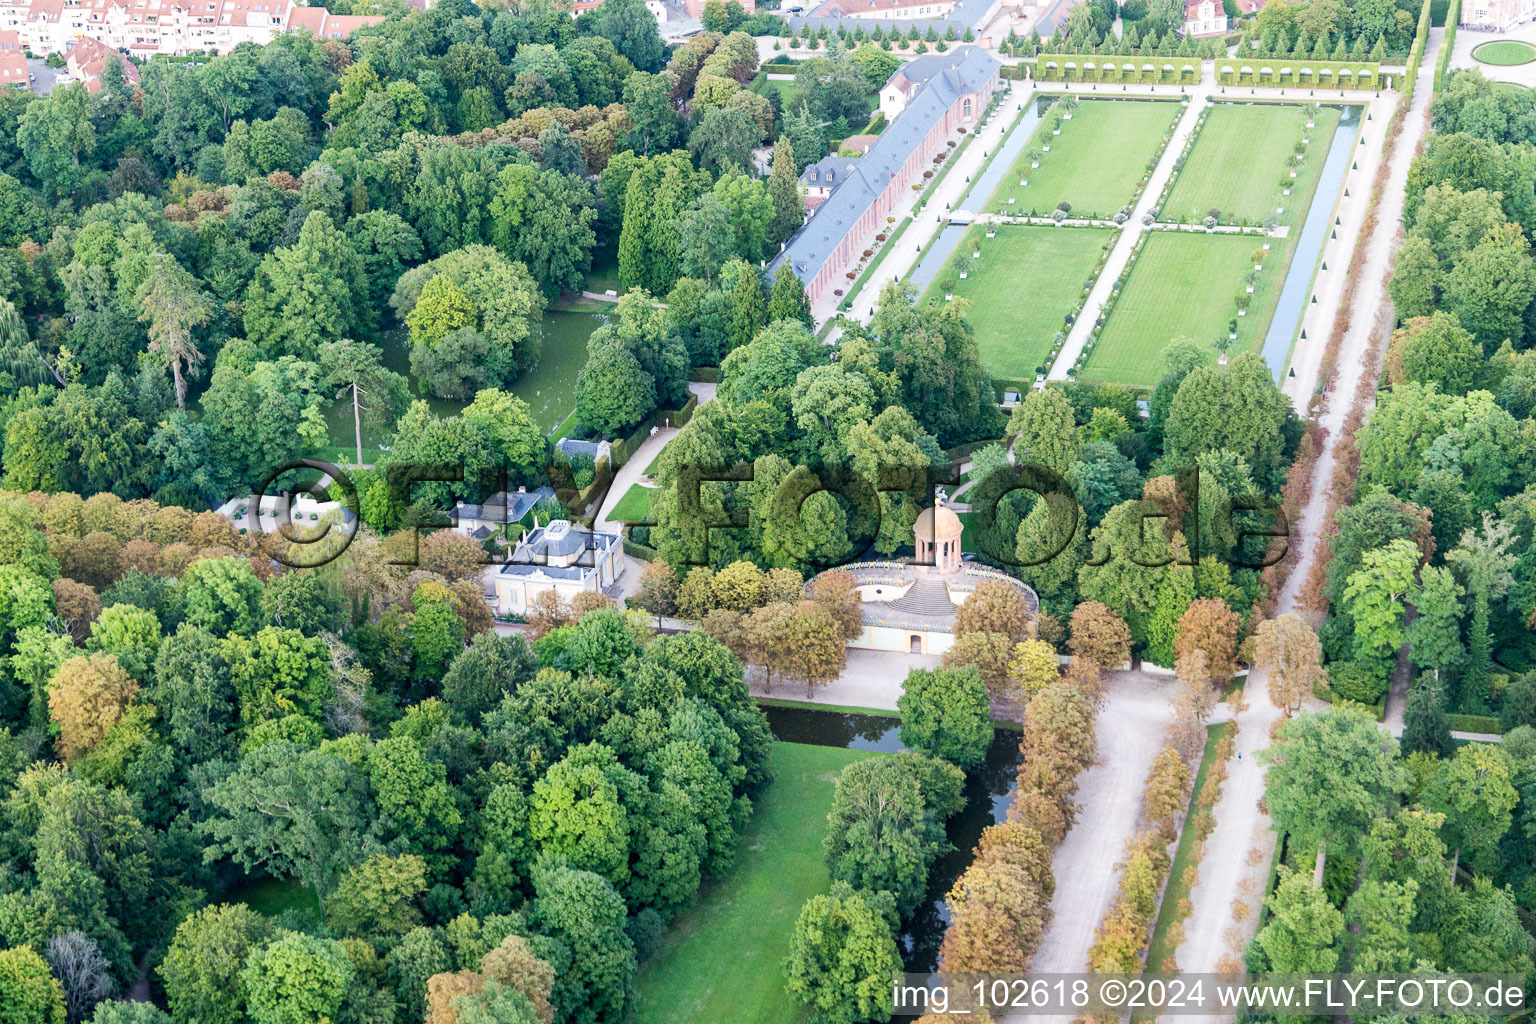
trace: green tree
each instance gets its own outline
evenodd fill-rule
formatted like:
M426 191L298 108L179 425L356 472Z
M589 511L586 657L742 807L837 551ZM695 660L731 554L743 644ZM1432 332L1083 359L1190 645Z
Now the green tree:
M356 251L327 215L315 210L305 220L294 245L273 251L260 265L246 295L244 318L246 337L273 356L294 355L307 360L317 359L321 343L374 332L374 315L367 301L367 283Z
M1464 592L1448 568L1426 565L1420 572L1420 578L1411 588L1407 598L1417 611L1414 621L1408 624L1404 635L1409 648L1409 657L1413 664L1432 671L1436 679L1459 666L1466 653L1461 641L1460 624Z
M1398 539L1363 555L1361 568L1349 576L1344 593L1345 607L1355 627L1354 645L1357 658L1375 667L1378 674L1385 676L1390 669L1390 663L1404 640L1404 599L1410 590L1421 555L1419 549L1410 541Z
M1206 366L1195 369L1180 384L1171 405L1165 429L1165 455L1175 465L1192 464L1199 454L1217 450L1230 450L1253 467L1255 479L1271 489L1283 482L1287 439L1296 418L1290 402L1277 388L1270 370L1258 353L1245 353L1232 360L1226 368Z
M1499 841L1512 825L1512 813L1519 797L1511 781L1515 769L1507 753L1500 746L1477 743L1461 747L1451 759L1441 762L1439 772L1425 795L1424 803L1431 810L1445 815L1444 832L1454 851L1451 872L1454 879L1456 864L1464 854L1475 870L1487 874L1497 867L1495 856Z
M798 183L798 173L793 146L787 135L780 136L773 147L772 164L768 188L773 204L773 218L768 230L768 240L775 245L781 245L787 242L800 227L805 219Z
M417 855L388 856L375 855L347 871L326 901L327 923L341 933L362 936L402 934L421 924L421 915L414 902L426 891L426 863Z
M64 994L59 982L51 974L47 962L29 946L0 950L0 1020L7 1024L62 1024L66 1021Z
M264 871L275 876L297 876L321 898L332 890L336 877L359 858L364 836L373 813L363 773L336 754L283 741L265 744L245 754L236 770L202 792L211 814L204 827L209 840L204 856L209 863L225 855L249 871Z
M991 742L992 730L988 693L980 676L972 666L954 669L915 669L909 672L898 704L902 718L901 731L902 743L909 748L928 751L968 770L981 763Z
M492 241L509 258L521 262L541 287L546 298L553 301L563 290L578 291L591 264L591 254L597 238L592 226L597 216L589 188L577 177L559 170L538 171L526 164L514 164L502 169L489 210L493 218Z
M1290 833L1297 850L1317 849L1313 885L1320 886L1327 853L1348 851L1365 833L1374 817L1386 812L1405 787L1404 772L1397 762L1398 742L1380 731L1370 713L1355 706L1340 706L1321 713L1305 713L1285 721L1277 734L1277 742L1259 755L1268 766L1265 802L1278 827Z
M604 345L591 353L577 380L576 401L578 419L584 424L611 436L624 435L656 407L655 382L629 350L617 345Z
M744 111L729 107L717 107L706 111L688 138L689 150L701 168L719 176L731 168L742 169L749 166L751 152L761 135L760 131Z
M253 952L241 977L248 994L249 1017L254 1024L309 1024L338 1017L354 972L353 966L340 942L290 932L263 948Z
M203 360L203 356L192 335L192 328L207 324L214 312L214 305L199 288L196 279L179 265L173 256L158 254L152 258L150 273L138 291L139 318L148 324L149 349L171 372L178 408L185 408L186 373Z
M605 4L597 20L596 33L612 42L618 53L627 58L638 70L646 72L660 72L665 62L666 47L660 36L656 20L641 0L621 0L611 8Z
M1269 970L1284 973L1327 973L1337 970L1339 955L1335 945L1344 932L1344 915L1330 903L1321 888L1309 884L1307 876L1282 866L1278 886L1265 900L1271 916L1254 940L1256 946L1264 955Z
M1437 311L1428 318L1410 320L1404 326L1402 339L1397 343L1404 378L1408 381L1437 384L1443 393L1462 396L1471 389L1483 361L1483 352L1470 333L1462 328L1452 315Z
M589 1024L621 1018L630 999L635 963L634 945L624 930L626 908L622 898L606 880L592 873L565 866L536 866L533 875L535 896L530 905L529 923L543 934L565 945L570 953L570 966L557 975L552 999L560 1016L577 1024Z
M250 952L265 945L275 932L271 921L245 904L217 904L193 912L180 922L158 971L175 1024L242 1024L246 1020L247 996L242 974Z
M1457 547L1447 554L1446 560L1461 576L1473 602L1472 613L1468 626L1467 665L1461 684L1461 700L1464 707L1474 712L1486 710L1489 693L1491 666L1491 645L1489 621L1491 603L1505 595L1513 585L1514 579L1511 570L1516 560L1508 551L1512 530L1510 523L1497 521L1485 511L1482 532L1466 531Z
M890 894L859 891L842 882L835 882L830 893L812 898L801 910L785 963L786 986L793 997L808 1007L812 1018L820 1024L843 1024L890 1015L892 1004L891 979L903 969L892 933L895 911Z
M1081 444L1070 404L1059 389L1047 388L1031 391L1011 414L1007 430L1008 436L1016 439L1013 450L1018 463L1036 465L1064 475L1077 459Z
M768 301L767 318L769 322L783 319L798 320L808 328L813 327L814 322L809 302L802 283L786 261L776 270Z

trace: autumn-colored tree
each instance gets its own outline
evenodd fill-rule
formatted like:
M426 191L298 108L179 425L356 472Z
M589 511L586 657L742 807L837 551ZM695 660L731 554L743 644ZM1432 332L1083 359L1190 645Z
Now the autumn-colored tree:
M676 573L670 563L658 558L645 563L641 573L637 593L629 600L632 605L643 609L656 617L658 629L662 618L676 614L679 583Z
M138 686L110 654L92 654L68 659L56 670L49 684L49 713L60 730L56 745L60 757L67 763L90 751L120 719L138 691Z
M614 602L601 592L584 590L572 597L570 605L572 618L578 622L587 614L594 611L614 608Z
M77 643L83 643L90 633L91 626L101 611L102 606L96 590L89 585L66 578L52 580L52 588L56 613Z
M947 896L951 919L940 949L941 970L951 973L995 972L1022 972L1028 970L1049 917L1049 898L1033 878L1028 867L999 857L973 863L959 878Z
M697 566L689 570L679 586L676 600L678 616L689 621L700 621L712 609L717 606L713 584L715 574L713 569L707 566Z
M740 659L748 660L749 649L743 629L744 617L741 613L729 609L717 608L708 612L699 625L699 629L722 644Z
M418 565L420 569L443 577L450 582L465 580L478 580L487 563L487 555L480 546L457 530L433 530L420 540L418 550Z
M1318 636L1305 621L1295 614L1284 614L1260 624L1255 633L1255 662L1266 672L1268 692L1273 703L1282 708L1288 718L1313 691L1317 682L1326 676L1322 666L1322 648Z
M1067 635L1065 625L1059 617L1042 609L1038 614L1036 624L1035 638L1050 644L1059 651L1065 643Z
M1222 601L1215 599L1198 599L1191 603L1178 621L1175 651L1180 660L1195 650L1203 651L1207 659L1207 669L1214 683L1223 684L1231 678L1237 667L1236 658L1242 619Z
M971 666L977 669L992 699L1002 701L1010 697L1014 685L1008 671L1015 643L1004 633L970 632L957 636L951 647L941 656L941 663L947 668Z
M1059 658L1055 649L1045 642L1037 640L1026 640L1013 646L1008 668L1009 675L1014 686L1014 695L1019 702L1026 704L1048 686L1060 680L1061 676Z
M458 1024L459 1016L455 1003L461 997L473 995L481 991L485 985L485 975L474 971L462 970L458 972L434 974L427 981L425 1024Z
M752 562L741 560L729 564L714 574L712 584L714 595L714 606L745 612L763 604L762 589L764 581L764 572Z
M1146 816L1170 839L1174 834L1174 824L1177 814L1186 806L1190 781L1188 766L1178 750L1166 745L1154 760L1143 791L1143 809Z
M1015 643L1031 638L1033 613L1026 603L1023 591L1017 587L999 580L983 579L956 611L954 629L957 635L974 632L992 632L1005 634Z
M798 571L786 567L772 568L764 574L761 591L762 603L784 602L797 603L805 597L804 579Z
M574 622L569 606L557 591L551 588L538 593L528 607L526 618L530 634L535 639L541 638L556 629Z
M777 603L755 609L742 620L741 631L748 662L761 667L764 672L765 690L770 691L776 676L787 673L791 654L787 647L791 633L790 621L795 615L795 607L786 603Z
M810 586L810 599L827 608L845 640L855 640L862 634L864 627L861 608L861 600L854 575L846 570L837 569L819 574L813 579Z
M1086 657L1107 668L1119 665L1130 659L1130 632L1124 621L1109 607L1098 601L1084 601L1075 608L1070 618L1070 636L1067 649L1075 658Z
M1088 657L1074 658L1067 667L1063 679L1086 696L1095 709L1101 708L1104 700L1105 690L1102 669L1097 662Z
M1089 968L1100 973L1137 973L1141 968L1140 951L1144 943L1144 925L1127 905L1116 901L1095 932L1095 940L1089 951Z
M486 978L519 990L533 1006L540 1024L551 1024L554 1014L550 1001L555 979L554 967L536 955L525 938L516 934L505 937L498 946L488 952L481 961L481 972Z
M1205 666L1205 653L1197 649L1179 660L1175 668L1180 684L1172 699L1172 714L1165 732L1167 744L1178 750L1186 760L1194 760L1204 748L1207 736L1206 722L1214 708L1215 696Z
M1042 792L1021 789L1016 792L1014 801L1009 810L1010 819L1039 833L1047 843L1054 847L1061 843L1071 826L1073 816L1069 814L1059 801Z
M839 676L846 666L847 646L828 609L810 600L799 603L787 621L784 639L788 646L783 673L786 677L804 683L809 698L816 687L824 685Z
M1077 772L1092 764L1097 751L1093 708L1084 694L1062 680L1048 686L1033 698L1027 707L1022 740L1026 761L1048 759L1076 766Z

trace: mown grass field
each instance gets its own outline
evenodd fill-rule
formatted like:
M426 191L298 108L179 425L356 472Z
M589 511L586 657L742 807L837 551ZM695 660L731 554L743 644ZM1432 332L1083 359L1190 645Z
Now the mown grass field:
M642 523L649 521L651 501L657 489L644 487L639 484L634 484L625 493L608 514L609 520L631 523Z
M1510 40L1486 42L1473 49L1472 55L1475 60L1485 64L1497 66L1510 66L1526 64L1536 60L1536 48L1525 42Z
M1049 352L1054 334L1064 329L1064 318L1081 297L1082 290L1112 233L1107 229L998 224L996 237L987 239L979 226L956 249L964 258L968 279L953 281L954 295L970 302L967 317L974 328L984 367L996 379L1032 379ZM941 273L927 291L927 297L943 303L945 274ZM981 259L969 259L973 244L980 245Z
M1084 380L1121 384L1136 388L1150 388L1162 373L1160 354L1170 341L1182 335L1211 346L1213 361L1218 344L1227 340L1227 323L1235 313L1234 299L1243 289L1243 274L1252 268L1251 252L1260 242L1255 236L1229 234L1209 235L1180 232L1155 232L1149 237L1081 375ZM1227 343L1230 355L1260 342L1268 320L1251 309L1248 316L1239 318L1239 341ZM1264 274L1278 289L1281 276L1277 269Z
M1131 201L1149 162L1159 153L1163 134L1173 126L1180 112L1181 104L1171 101L1091 100L1083 100L1069 121L1063 121L1060 137L1051 135L1055 113L1048 113L1021 155L984 207L987 211L1023 215L1032 210L1043 216L1064 201L1070 203L1073 216L1109 218ZM1029 150L1042 148L1045 143L1052 147L1049 153L1042 153L1039 168L1030 169ZM1020 179L1028 179L1028 186L1020 186Z
M781 962L787 954L796 919L805 900L831 887L823 858L822 843L836 775L848 764L877 754L826 747L775 742L770 757L774 780L756 802L754 813L738 844L736 865L728 878L704 883L697 904L672 924L657 952L639 971L632 1020L637 1024L794 1024L808 1018L785 992Z
M1249 222L1257 224L1284 205L1285 213L1276 215L1281 224L1300 224L1340 116L1339 109L1323 106L1316 117L1314 130L1306 131L1302 106L1293 104L1220 104L1212 108L1161 212L1161 219L1202 220L1211 208L1221 210L1221 223ZM1288 173L1288 160L1304 132L1310 140L1307 156L1283 204L1281 180Z

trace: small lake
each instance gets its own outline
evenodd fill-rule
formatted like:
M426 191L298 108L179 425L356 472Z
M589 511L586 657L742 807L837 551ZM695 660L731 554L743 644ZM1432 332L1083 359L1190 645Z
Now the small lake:
M1016 772L1021 760L1019 731L997 728L984 764L968 773L965 788L966 806L947 823L947 836L954 850L935 861L930 871L927 902L914 913L898 939L907 971L922 974L936 969L939 949L949 920L945 896L969 864L983 829L1004 819L1012 800ZM898 737L900 722L898 717L769 706L763 708L774 736L777 741L892 753L905 750Z

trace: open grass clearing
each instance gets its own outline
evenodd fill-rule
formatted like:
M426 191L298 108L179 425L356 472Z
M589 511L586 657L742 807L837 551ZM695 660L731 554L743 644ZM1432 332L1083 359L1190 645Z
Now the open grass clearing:
M1221 223L1258 223L1275 214L1280 223L1298 225L1304 218L1309 198L1341 115L1339 108L1321 107L1312 130L1306 130L1303 107L1293 104L1219 104L1212 107L1160 213L1162 220L1202 221L1211 209L1219 210ZM1290 157L1305 135L1311 141L1289 197L1282 197L1281 179L1288 175ZM1277 207L1284 205L1285 213L1276 215Z
M995 379L1031 380L1048 356L1055 334L1065 329L1064 317L1083 299L1084 290L1114 232L1108 229L996 224L996 237L987 239L982 225L971 230L956 251L968 277L963 281L946 269L937 275L926 296L942 303L947 292L970 303L967 317L974 328L983 365Z
M987 212L1046 215L1063 201L1070 204L1073 216L1107 219L1132 201L1138 184L1161 149L1164 134L1171 129L1183 108L1175 101L1098 100L1083 99L1070 120L1062 123L1061 136L1052 136L1053 120L1061 108L1045 116L1026 148L984 207ZM1041 148L1049 143L1051 152L1041 152L1039 168L1031 168L1030 151Z
M629 488L608 514L608 520L630 523L644 523L649 521L651 502L657 489L645 487L637 483Z
M1512 66L1526 64L1536 60L1536 48L1525 42L1514 40L1484 42L1472 50L1472 57L1480 63L1497 66Z
M1149 237L1084 367L1082 379L1147 389L1162 373L1160 353L1172 339L1184 336L1217 349L1218 343L1230 345L1229 353L1246 346L1253 347L1262 339L1264 327L1253 313L1239 319L1239 340L1228 343L1227 325L1234 312L1234 296L1243 290L1243 274L1251 269L1250 254L1258 242L1254 236L1193 234L1185 232L1155 232ZM1264 276L1279 278L1279 272Z
M836 776L849 763L879 754L800 744L774 743L769 757L774 779L757 800L752 817L738 843L736 865L728 877L704 883L697 904L671 925L655 955L642 967L635 981L634 1024L792 1024L808 1018L785 992L781 962L787 954L796 919L805 901L831 886L821 847Z

